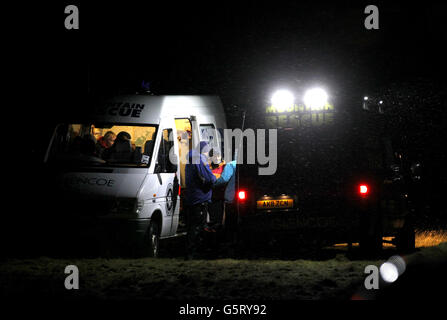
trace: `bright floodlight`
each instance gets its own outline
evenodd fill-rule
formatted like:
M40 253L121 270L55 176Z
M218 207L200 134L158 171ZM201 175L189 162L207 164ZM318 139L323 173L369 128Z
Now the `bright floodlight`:
M366 102L368 100L368 96L365 96L364 99Z
M293 107L295 98L293 94L290 91L286 90L277 90L273 95L271 99L272 105L280 112L284 111L291 107Z
M383 280L389 283L396 281L399 275L399 273L397 267L393 263L389 262L386 262L382 264L380 268L380 274Z
M321 110L325 106L327 102L327 98L328 98L326 93L323 89L319 88L315 88L307 91L304 96L304 102L306 106L312 110Z

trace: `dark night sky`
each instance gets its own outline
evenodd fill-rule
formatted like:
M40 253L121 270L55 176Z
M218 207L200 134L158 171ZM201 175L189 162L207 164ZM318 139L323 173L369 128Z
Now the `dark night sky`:
M33 28L29 22L24 28L24 36L15 38L15 47L19 48L19 59L14 60L16 84L36 92L40 101L45 101L45 108L30 108L29 119L32 124L37 117L53 123L69 104L85 105L82 101L87 93L111 93L128 88L136 88L143 80L151 82L155 94L176 93L220 94L226 104L242 105L249 110L264 105L273 90L283 85L301 92L315 83L326 87L332 99L340 106L358 101L363 95L389 83L419 77L444 83L447 32L444 24L447 12L446 4L425 2L416 5L402 2L373 3L379 7L380 30L365 30L364 25L366 2L349 1L323 2L279 1L263 2L253 1L227 2L162 2L101 2L94 5L86 1L75 1L56 5L38 3L23 12L23 20L35 22ZM65 30L63 24L65 17L63 10L67 4L78 4L80 12L80 30Z
M446 35L440 18L442 11L438 5L405 7L399 4L379 6L381 22L379 31L368 31L363 27L365 5L314 3L302 4L296 1L260 4L254 1L241 4L176 5L170 4L158 7L151 5L128 5L116 4L107 8L101 7L87 8L86 26L79 36L81 67L90 68L91 89L129 86L143 78L154 81L154 90L171 93L194 92L217 93L247 103L247 99L269 96L271 90L280 83L295 87L305 86L318 81L334 91L373 87L389 79L417 75L438 76L446 49L439 50L442 41L446 42Z
M91 74L91 90L130 86L136 81L142 78L158 82L160 91L178 93L194 91L224 94L228 91L251 89L250 93L258 96L281 80L308 83L316 80L328 83L328 87L337 88L354 84L368 87L389 79L414 75L437 76L444 65L446 34L444 23L446 4L377 4L380 11L380 30L368 31L363 26L365 4L347 1L331 3L294 1L261 3L257 1L231 2L206 2L197 4L170 2L160 5L148 1L137 4L126 2L103 2L102 6L80 2L81 28L77 31L66 31L63 27L63 5L56 16L56 7L46 12L48 19L45 25L49 32L41 33L37 49L42 58L49 63L44 67L57 79L75 86L77 90L87 90L87 69ZM72 78L62 73L72 71Z

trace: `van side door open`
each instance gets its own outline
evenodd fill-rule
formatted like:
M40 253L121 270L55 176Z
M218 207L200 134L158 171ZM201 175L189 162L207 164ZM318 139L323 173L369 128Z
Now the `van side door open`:
M156 143L157 152L155 156L154 173L157 177L154 181L158 186L158 192L153 198L159 205L163 214L160 237L171 236L175 234L177 229L177 224L179 212L179 203L178 194L180 170L178 165L179 161L178 156L178 145L175 138L176 134L175 128L172 124L173 120L162 121Z

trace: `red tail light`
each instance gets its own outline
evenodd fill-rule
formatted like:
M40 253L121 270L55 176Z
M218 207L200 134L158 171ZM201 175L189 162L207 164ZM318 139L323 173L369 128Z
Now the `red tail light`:
M244 190L240 190L238 193L238 199L242 201L244 201L246 198L246 192Z
M367 196L369 194L370 190L368 185L364 184L360 184L358 188L358 191L361 196Z

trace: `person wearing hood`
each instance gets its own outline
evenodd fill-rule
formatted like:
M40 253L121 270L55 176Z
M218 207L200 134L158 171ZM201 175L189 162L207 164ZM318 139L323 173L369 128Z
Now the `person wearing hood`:
M212 189L213 185L216 181L215 177L208 166L208 155L209 147L206 142L200 142L200 152L192 148L188 153L188 162L185 167L186 190L185 191L185 204L187 216L187 259L196 258L203 245L204 230L206 227L208 215L208 206L212 198Z

